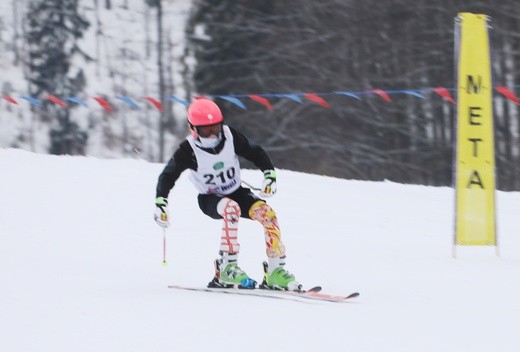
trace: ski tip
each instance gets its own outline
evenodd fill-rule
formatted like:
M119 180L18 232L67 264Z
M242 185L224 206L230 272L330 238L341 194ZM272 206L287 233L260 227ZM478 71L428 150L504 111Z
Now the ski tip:
M322 288L321 286L315 286L303 291L304 292L315 292L313 293L319 292L323 289Z
M351 294L346 297L347 299L352 298L354 298L360 296L360 293L356 292L355 292Z

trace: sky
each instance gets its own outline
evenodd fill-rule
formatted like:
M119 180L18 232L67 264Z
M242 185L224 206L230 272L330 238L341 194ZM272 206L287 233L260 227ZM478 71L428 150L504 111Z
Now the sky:
M287 253L287 268L307 287L321 284L324 292L336 294L358 291L362 295L348 303L312 302L305 303L282 300L179 291L166 287L174 284L204 287L213 276L213 260L217 257L221 222L204 216L198 209L195 190L184 173L169 196L171 226L166 232L168 266L162 266L163 233L153 220L155 185L163 166L137 159L104 159L36 154L16 149L0 149L0 351L99 351L122 352L205 351L235 348L251 351L340 351L461 352L518 351L520 347L520 283L519 192L497 192L497 217L500 257L493 247L457 247L457 258L452 258L454 191L450 188L345 180L278 169L278 193L268 202L277 212ZM239 232L241 248L239 264L249 275L260 280L265 251L261 224L242 219ZM258 170L243 170L243 180L259 186L263 175Z

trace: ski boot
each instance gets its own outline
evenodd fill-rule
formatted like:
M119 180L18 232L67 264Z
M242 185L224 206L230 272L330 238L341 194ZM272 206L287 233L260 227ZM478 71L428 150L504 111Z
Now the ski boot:
M281 258L282 262L275 268L270 272L268 263L263 261L264 277L262 284L258 287L263 289L295 291L299 292L303 291L300 283L296 281L294 275L289 272L283 268L284 263L283 260L285 258Z
M215 277L208 283L208 287L213 288L232 288L237 287L240 289L255 289L257 282L249 277L237 264L236 259L236 255L232 255L233 259L225 258L215 260Z

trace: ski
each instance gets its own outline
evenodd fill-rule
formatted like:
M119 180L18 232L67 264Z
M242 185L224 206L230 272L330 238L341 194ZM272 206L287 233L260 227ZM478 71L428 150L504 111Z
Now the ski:
M170 285L167 287L174 289L200 292L204 292L250 296L279 299L287 299L300 302L312 300L317 301L340 302L345 302L360 295L358 292L351 293L347 295L334 295L323 293L322 294L320 286L316 286L304 291L290 291L266 289L249 289L227 288L195 287L176 285Z

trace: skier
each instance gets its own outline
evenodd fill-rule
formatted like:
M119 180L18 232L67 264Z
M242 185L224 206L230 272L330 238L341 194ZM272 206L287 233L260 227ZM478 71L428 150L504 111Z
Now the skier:
M263 288L300 291L302 286L296 281L294 276L285 269L285 248L281 240L281 234L275 211L262 199L258 197L249 189L241 185L240 168L238 156L242 156L255 164L265 174L260 196L269 197L276 193L276 173L269 157L262 147L253 143L243 134L224 124L223 116L217 104L206 98L198 98L188 107L187 118L191 134L180 145L159 176L156 190L155 211L154 217L159 226L165 228L169 226L168 207L168 195L183 171L191 169L190 179L199 192L198 203L202 213L214 219L223 219L219 253L221 257L215 261L216 275L207 287L230 287L236 285L241 288L254 288L257 284L238 265L237 261L240 247L237 237L239 217L257 220L264 227L267 261L264 265L264 275Z

